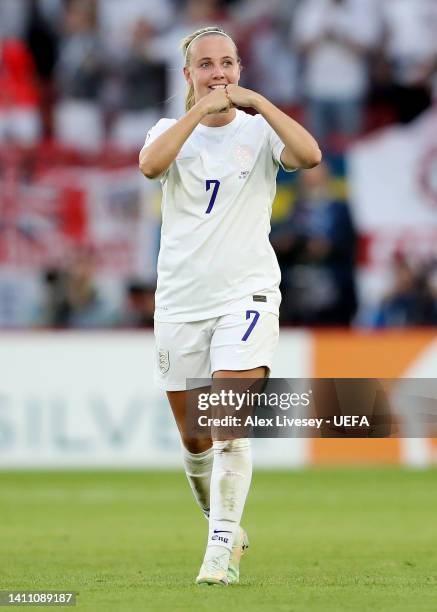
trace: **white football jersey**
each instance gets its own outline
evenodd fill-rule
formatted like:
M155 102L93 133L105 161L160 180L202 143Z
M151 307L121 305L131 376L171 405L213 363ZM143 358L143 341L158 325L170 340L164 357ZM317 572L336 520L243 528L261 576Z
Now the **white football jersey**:
M235 119L223 127L209 127L199 124L184 144L176 159L160 178L163 187L161 243L159 252L155 320L165 322L185 322L202 320L250 309L268 311L278 314L280 301L280 272L276 257L269 240L271 209L276 190L276 178L284 144L261 115L252 116L237 109ZM148 133L145 144L149 144L175 123L176 119L161 119Z

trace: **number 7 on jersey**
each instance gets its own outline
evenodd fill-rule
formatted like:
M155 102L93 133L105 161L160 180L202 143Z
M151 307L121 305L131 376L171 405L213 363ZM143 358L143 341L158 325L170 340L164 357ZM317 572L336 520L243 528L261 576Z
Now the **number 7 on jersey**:
M206 182L206 191L209 191L211 186L213 186L213 189L208 207L207 208L205 214L209 214L211 211L214 205L217 195L220 184L220 180L215 180L207 179Z

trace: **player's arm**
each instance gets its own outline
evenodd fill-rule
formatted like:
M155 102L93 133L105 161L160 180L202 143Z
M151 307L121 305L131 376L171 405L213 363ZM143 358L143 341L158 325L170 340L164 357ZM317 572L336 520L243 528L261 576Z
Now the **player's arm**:
M322 154L316 141L309 133L309 132L298 123L279 109L263 96L251 90L234 85L228 85L226 89L233 104L237 106L249 106L253 108L262 115L279 137L285 146L281 154L281 162L285 167L290 169L297 168L311 168L318 165L321 162Z
M178 121L171 127L164 132L149 145L146 143L142 149L139 156L139 166L142 173L148 178L153 179L165 172L176 158L183 145L195 128L207 114L228 110L232 106L224 90L217 89L200 100Z

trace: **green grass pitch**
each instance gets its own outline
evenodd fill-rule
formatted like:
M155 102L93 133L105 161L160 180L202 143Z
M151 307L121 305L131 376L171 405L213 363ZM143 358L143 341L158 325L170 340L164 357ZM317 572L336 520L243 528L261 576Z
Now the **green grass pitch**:
M193 583L201 561L206 537L207 523L194 503L183 472L110 472L0 473L0 589L5 590L74 590L79 592L77 609L89 610L154 611L194 610L322 612L367 611L437 611L437 470L411 471L403 469L327 469L290 472L255 472L244 520L251 541L251 549L243 559L241 585L230 587L196 587Z

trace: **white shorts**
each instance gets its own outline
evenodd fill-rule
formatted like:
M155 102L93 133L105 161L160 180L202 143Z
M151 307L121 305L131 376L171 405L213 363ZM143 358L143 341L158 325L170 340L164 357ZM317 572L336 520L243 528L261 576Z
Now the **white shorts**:
M236 371L253 369L264 365L270 369L279 334L279 320L277 314L253 309L200 321L177 323L155 321L156 359L155 378L160 388L167 391L187 390L187 379L210 379L215 371L222 370Z

